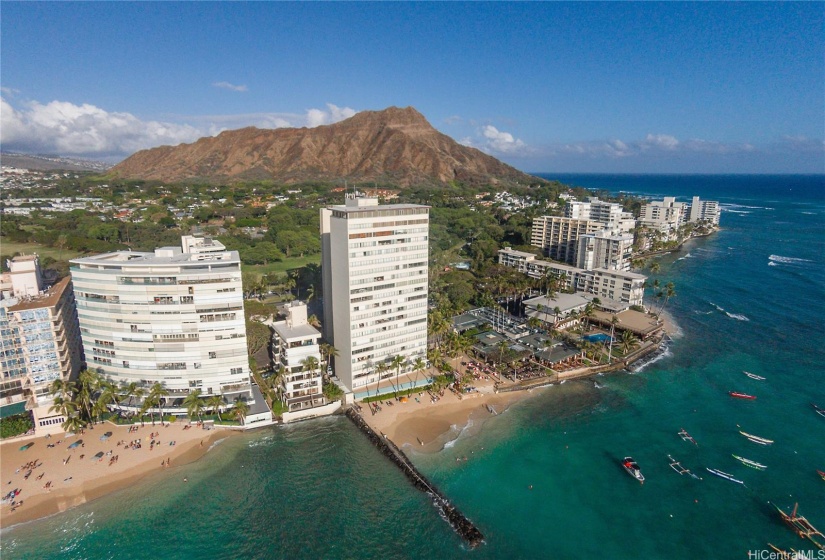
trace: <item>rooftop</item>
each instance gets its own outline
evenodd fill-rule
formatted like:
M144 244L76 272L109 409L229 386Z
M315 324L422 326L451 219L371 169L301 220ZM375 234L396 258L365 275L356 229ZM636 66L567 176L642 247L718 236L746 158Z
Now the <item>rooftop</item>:
M56 306L70 282L71 277L65 277L40 296L36 296L23 298L18 298L18 303L9 306L8 310L12 312L51 307Z

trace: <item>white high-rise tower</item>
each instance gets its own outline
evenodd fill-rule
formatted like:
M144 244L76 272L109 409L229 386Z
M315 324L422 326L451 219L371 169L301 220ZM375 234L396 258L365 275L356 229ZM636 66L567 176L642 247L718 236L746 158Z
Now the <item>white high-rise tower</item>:
M322 264L324 300L324 336L337 349L336 374L351 391L379 381L380 363L388 363L397 356L403 356L409 364L419 357L426 359L427 339L428 253L429 206L408 204L379 205L377 199L348 197L345 205L321 209ZM395 368L389 368L382 378L395 376Z

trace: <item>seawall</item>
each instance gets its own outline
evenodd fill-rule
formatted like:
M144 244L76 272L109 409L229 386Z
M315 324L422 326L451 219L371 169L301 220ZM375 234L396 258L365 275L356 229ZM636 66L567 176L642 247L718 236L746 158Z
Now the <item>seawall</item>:
M429 495L442 516L467 543L472 549L482 543L484 538L479 529L454 506L447 499L441 492L418 471L409 459L391 440L376 433L353 407L346 410L346 415L389 460L396 464L415 487Z

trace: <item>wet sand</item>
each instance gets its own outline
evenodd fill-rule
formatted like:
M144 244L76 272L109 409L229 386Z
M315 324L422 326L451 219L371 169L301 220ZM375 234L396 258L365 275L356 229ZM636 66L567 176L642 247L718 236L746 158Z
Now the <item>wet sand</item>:
M498 413L502 412L513 403L531 395L526 391L517 391L505 393L494 393L493 380L475 381L478 392L464 394L460 400L456 394L448 391L437 402L432 403L427 392L419 396L417 402L412 395L406 403L394 401L391 395L385 401L393 401L393 406L384 404L381 411L373 415L368 409L367 405L362 404L362 415L368 424L376 431L384 434L398 446L410 445L420 452L439 452L446 442L446 437L463 429L472 420L474 426L479 426L486 420L495 416L487 409L488 405Z
M164 426L147 424L130 433L128 427L104 423L77 435L54 435L50 438L41 437L5 442L0 446L0 484L3 496L18 488L22 491L16 498L16 507L5 501L0 508L0 527L5 527L62 512L133 484L147 475L178 467L203 457L213 442L240 432L224 429L204 430L197 425L185 430L182 422ZM140 449L132 449L128 444L141 439ZM113 433L107 440L101 441L100 437L107 432ZM70 449L69 445L82 440L82 445ZM19 450L28 443L34 443L27 450ZM100 459L93 458L99 453L104 453ZM151 447L152 438L158 443ZM25 478L30 469L32 474Z

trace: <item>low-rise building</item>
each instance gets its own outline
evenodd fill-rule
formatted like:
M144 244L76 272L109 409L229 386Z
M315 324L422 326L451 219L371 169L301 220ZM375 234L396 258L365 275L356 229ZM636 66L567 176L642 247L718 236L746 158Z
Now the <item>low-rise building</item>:
M307 322L307 306L303 303L295 301L286 308L287 315L285 320L273 323L272 351L276 369L283 366L284 372L282 379L283 398L289 413L298 413L326 404L322 389L322 376L320 346L321 333Z
M629 305L643 305L644 288L646 276L628 271L599 268L589 270L541 260L536 258L533 254L514 250L509 248L499 250L499 264L515 268L521 272L535 278L542 278L549 274L555 275L560 281L559 289L567 291L587 292L603 298L608 298Z

